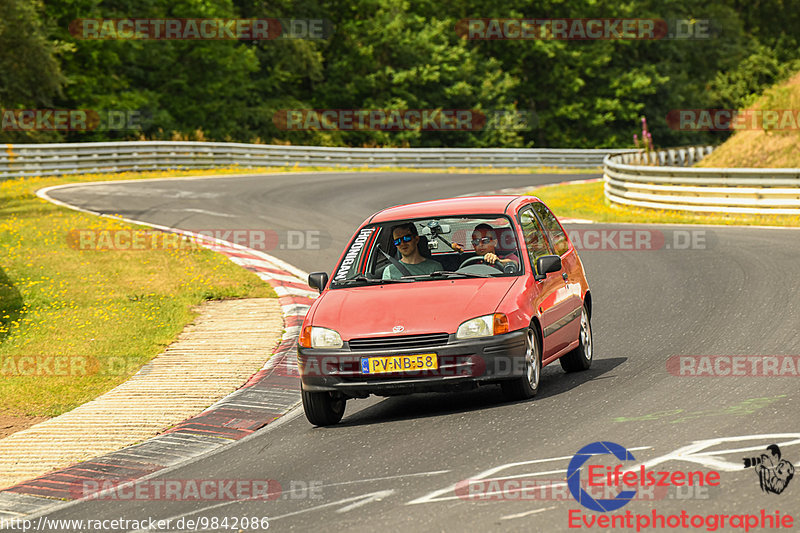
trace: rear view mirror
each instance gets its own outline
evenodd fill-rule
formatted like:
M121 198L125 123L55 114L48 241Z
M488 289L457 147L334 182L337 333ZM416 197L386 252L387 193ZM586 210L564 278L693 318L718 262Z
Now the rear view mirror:
M450 225L446 224L441 224L437 221L434 220L427 223L420 231L420 235L440 235L449 234L451 230Z
M317 289L321 293L327 284L328 282L328 274L325 272L311 272L308 277L308 285L312 288Z
M538 274L535 277L536 280L541 280L545 279L547 274L553 272L559 272L562 268L561 258L556 255L546 255L538 258L536 262L536 266Z

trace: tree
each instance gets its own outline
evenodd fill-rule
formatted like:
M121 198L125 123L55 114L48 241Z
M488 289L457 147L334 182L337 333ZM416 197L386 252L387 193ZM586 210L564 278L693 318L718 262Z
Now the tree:
M3 0L0 4L0 109L5 110L12 109L35 108L51 105L54 97L58 95L64 80L56 56L60 46L49 39L39 14L42 8L40 0ZM0 140L7 142L27 140L46 140L53 136L0 130Z

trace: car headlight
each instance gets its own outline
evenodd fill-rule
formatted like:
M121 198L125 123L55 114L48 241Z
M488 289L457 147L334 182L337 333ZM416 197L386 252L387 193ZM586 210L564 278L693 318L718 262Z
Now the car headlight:
M342 339L339 333L331 329L320 327L305 326L303 334L304 333L307 340L306 343L310 344L311 348L341 348L343 345Z
M460 339L475 338L503 334L509 332L509 326L507 316L501 313L493 313L495 314L486 315L466 321L459 326L456 333L456 338Z

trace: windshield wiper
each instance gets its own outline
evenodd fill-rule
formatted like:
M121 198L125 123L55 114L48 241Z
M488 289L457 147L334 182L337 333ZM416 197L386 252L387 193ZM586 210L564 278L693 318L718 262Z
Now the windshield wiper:
M476 278L489 278L494 277L490 274L468 273L461 272L439 271L435 271L428 275L428 276L433 278L436 277L451 278L455 277Z
M359 284L373 284L396 283L412 282L412 279L381 279L369 278L361 274L351 278L334 282L336 286L347 286Z

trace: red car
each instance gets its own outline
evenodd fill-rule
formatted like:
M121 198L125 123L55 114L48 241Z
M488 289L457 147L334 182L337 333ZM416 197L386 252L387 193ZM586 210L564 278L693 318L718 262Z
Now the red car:
M323 426L340 422L348 399L436 391L450 391L497 383L509 399L522 400L534 396L538 390L542 367L559 359L565 372L587 370L592 362L591 297L583 266L574 247L552 212L537 197L490 196L436 200L388 208L369 217L359 228L340 259L331 278L324 272L310 273L308 284L322 293L306 314L299 340L298 357L305 414L312 424Z

